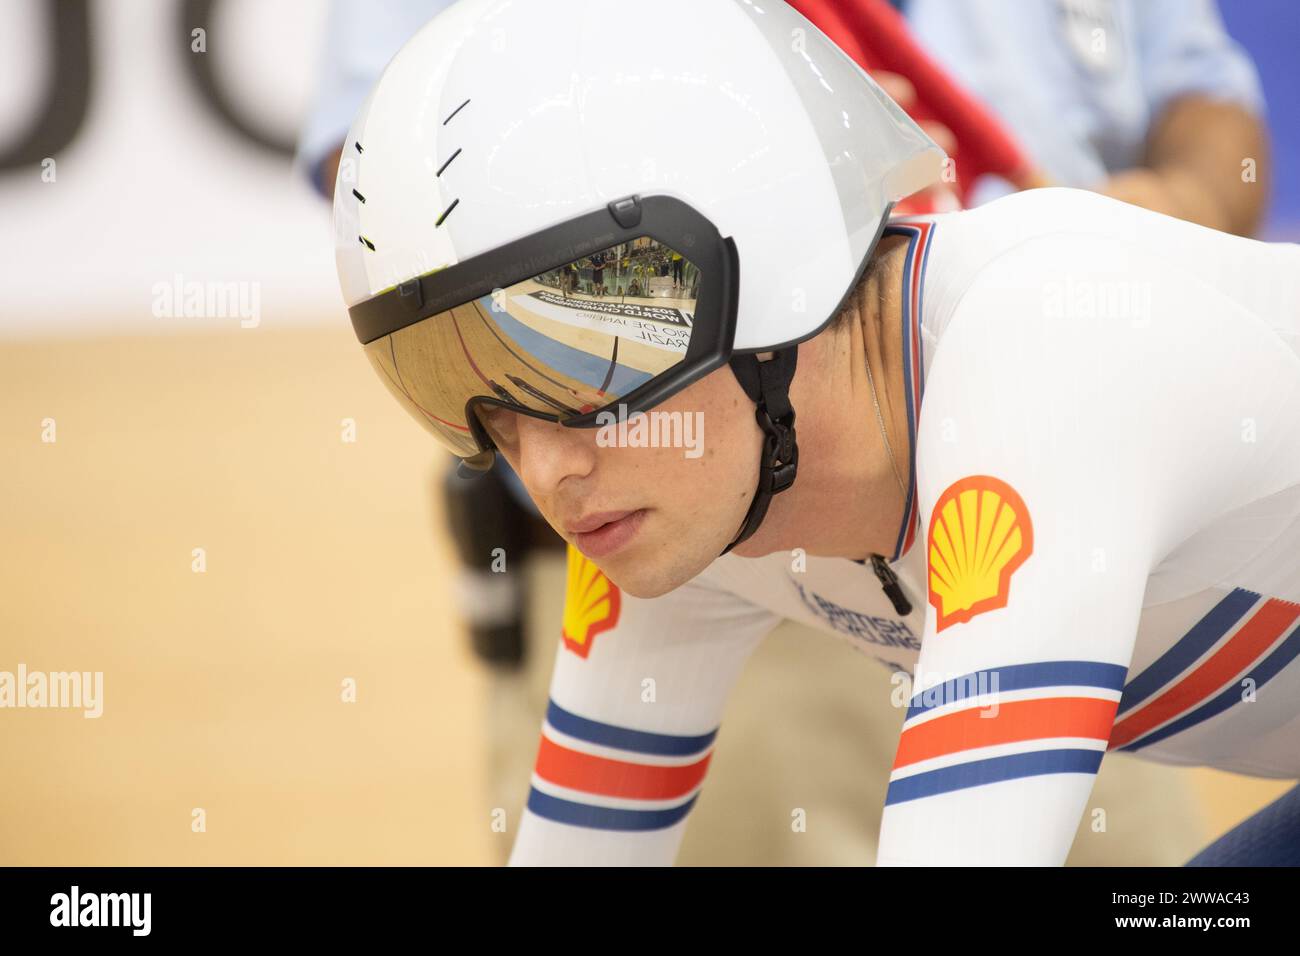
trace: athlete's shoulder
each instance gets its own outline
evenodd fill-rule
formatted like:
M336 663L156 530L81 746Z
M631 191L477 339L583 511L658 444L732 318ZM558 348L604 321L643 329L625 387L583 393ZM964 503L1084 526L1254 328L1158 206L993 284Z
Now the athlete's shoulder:
M1097 210L1117 205L1122 206L1127 205L1092 191L1072 187L1052 186L1013 192L977 207L975 211L1008 210L1018 209L1036 211L1069 209L1076 210Z
M1006 248L1043 237L1064 235L1133 238L1154 221L1169 218L1093 192L1068 187L1046 187L1013 193L972 209L946 215L936 221L938 232L947 243L965 234L972 242L986 246L992 240L995 247Z
M944 216L940 221L945 235L966 229L974 239L982 235L1024 241L1053 236L1095 237L1160 250L1214 251L1219 254L1261 249L1269 245L1258 240L1234 235L1118 200L1092 191L1063 187L1047 187L1013 193L973 209Z
M1134 215L1145 211L1083 190L1051 187L1016 193L972 209L929 217L928 235L930 247L920 265L920 311L928 359L958 313L971 310L977 288L995 288L1008 284L1037 287L1046 273L1067 269L1073 273L1089 272L1108 256L1106 247L1116 253L1143 230ZM1032 311L1036 308L1032 295L1022 304Z
M991 216L1004 216L1049 223L1059 231L1087 230L1097 224L1110 224L1158 214L1093 191L1069 187L1045 187L1010 193L971 211Z
M890 221L889 232L912 235L928 244L934 244L942 271L988 262L1017 247L1048 237L1065 236L1104 236L1111 239L1136 233L1140 217L1155 215L1125 203L1083 190L1061 187L1049 187L1013 193L977 207L953 212L900 217Z
M1069 223L1073 214L1098 215L1102 216L1137 208L1092 191L1072 187L1052 186L1012 192L977 206L953 211L897 216L890 220L888 228L895 229L902 227L931 224L943 231L961 223L1007 217L1022 220L1036 221L1046 216L1067 215L1065 220L1054 220L1059 226Z

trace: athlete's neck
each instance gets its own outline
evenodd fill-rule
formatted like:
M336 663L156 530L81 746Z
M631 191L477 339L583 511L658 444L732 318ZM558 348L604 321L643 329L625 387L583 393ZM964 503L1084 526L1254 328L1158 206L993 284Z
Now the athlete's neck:
M903 267L907 251L905 238L885 237L844 309L849 313L800 347L797 372L791 390L800 455L795 485L775 497L761 528L751 539L734 549L740 556L755 557L798 548L811 555L864 559L876 553L892 558L898 538L910 477L911 450L907 416L902 329Z

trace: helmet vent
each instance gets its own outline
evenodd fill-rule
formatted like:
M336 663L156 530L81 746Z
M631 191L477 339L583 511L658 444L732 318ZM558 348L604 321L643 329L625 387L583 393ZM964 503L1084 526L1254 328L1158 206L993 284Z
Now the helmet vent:
M459 197L451 203L451 204L440 216L436 222L435 227L441 226L446 219L459 203Z
M451 120L456 115L471 101L467 99L454 110L444 121L443 126L447 125Z
M359 235L358 238L361 243L372 252L375 251L375 246L370 240L363 236Z
M451 163L455 159L461 154L462 150L461 148L457 148L455 152L446 160L438 170L435 177L440 177L442 174Z
M354 145L356 150L361 155L364 151L359 141L354 141Z
M459 203L458 197L440 215L435 224L435 228L440 227ZM447 168L461 153L462 149L458 148L442 165L436 173L436 178L440 177ZM470 103L470 99L466 99L443 121L444 127L466 106Z
M357 191L354 187L351 192L357 200L364 204L366 201L365 197Z

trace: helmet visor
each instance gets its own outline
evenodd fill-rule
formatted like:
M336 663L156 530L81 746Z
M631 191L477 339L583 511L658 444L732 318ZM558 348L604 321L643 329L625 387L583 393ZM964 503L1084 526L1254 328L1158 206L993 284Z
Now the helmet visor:
M473 410L483 402L554 421L576 421L622 401L684 367L691 344L698 303L707 275L692 259L663 241L642 234L616 243L435 314L366 343L365 352L392 394L453 453L468 458L491 446Z

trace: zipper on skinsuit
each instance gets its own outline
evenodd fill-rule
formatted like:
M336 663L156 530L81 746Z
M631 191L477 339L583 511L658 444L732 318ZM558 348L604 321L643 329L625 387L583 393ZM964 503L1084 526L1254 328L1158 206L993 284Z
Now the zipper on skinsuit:
M905 617L912 613L912 606L907 598L897 577L882 556L873 554L870 558L873 570L880 581L885 594L890 600L899 615Z

